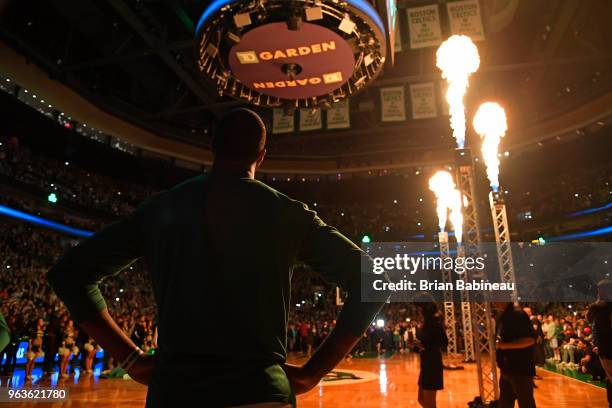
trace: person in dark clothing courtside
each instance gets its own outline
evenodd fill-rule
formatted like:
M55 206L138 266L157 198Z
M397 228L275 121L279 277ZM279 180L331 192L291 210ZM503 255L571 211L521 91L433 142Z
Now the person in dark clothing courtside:
M188 406L221 407L263 404L283 407L295 404L295 395L308 391L351 350L384 303L360 303L360 271L362 259L369 260L363 252L334 228L327 225L303 203L294 200L254 179L256 170L264 160L266 135L264 123L254 111L238 108L222 118L213 139L214 161L210 174L196 177L150 198L128 217L109 226L66 253L48 273L50 283L73 315L90 336L117 360L133 379L148 386L147 407L175 407L188 400ZM303 366L286 365L286 337L293 264L304 262L349 293L333 331ZM158 350L154 356L145 355L117 325L109 313L98 286L101 280L124 269L138 258L144 258L157 302ZM251 339L252 347L244 348L239 337L216 336L212 331L229 321L244 321L244 337ZM191 337L203 340L198 350L185 350L184 345L184 327L197 327ZM207 324L194 325L194 317Z
M443 318L432 296L420 294L415 300L415 304L420 312L423 320L421 325L417 328L416 335L421 349L420 354L420 372L418 382L418 402L424 408L434 408L437 406L436 401L436 395L438 391L443 389L443 363L442 354L446 349L448 345L448 340L443 322Z
M513 408L518 401L519 408L535 408L533 376L535 376L534 346L535 342L535 333L529 318L525 312L516 308L512 303L500 302L494 302L492 305L496 311L496 330L497 334L496 351L497 364L501 372L499 383L500 391L499 408Z
M593 336L596 348L595 348L602 367L606 374L606 384L608 404L610 408L612 408L612 280L606 279L598 282L598 301L590 306L587 315L588 320L593 324Z

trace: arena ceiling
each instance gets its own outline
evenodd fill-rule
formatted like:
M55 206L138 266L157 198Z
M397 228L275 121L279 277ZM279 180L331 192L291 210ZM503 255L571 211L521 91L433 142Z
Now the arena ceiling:
M156 135L197 146L209 146L209 131L220 114L240 103L223 97L197 73L194 57L194 26L207 1L168 0L60 0L30 1L0 0L0 36L3 41L48 73L50 77L68 86L102 109ZM508 111L511 135L523 133L516 141L523 145L533 138L556 135L560 129L552 129L559 118L568 118L588 102L598 109L593 102L612 93L612 31L608 26L612 18L612 3L598 0L482 0L487 39L478 44L482 60L480 70L472 79L466 103L470 118L480 102L489 99L501 102ZM391 124L380 122L379 87L441 80L435 64L435 48L412 50L405 44L402 52L395 54L395 66L386 68L383 74L370 86L351 100L351 130L304 132L272 137L270 143L271 156L279 158L338 158L344 155L363 156L363 162L381 159L391 152L421 151L454 146L448 128L448 117ZM408 39L404 8L435 3L434 1L400 0L399 5L404 44ZM598 112L576 118L576 126L582 128L603 123ZM598 118L592 124L583 118Z

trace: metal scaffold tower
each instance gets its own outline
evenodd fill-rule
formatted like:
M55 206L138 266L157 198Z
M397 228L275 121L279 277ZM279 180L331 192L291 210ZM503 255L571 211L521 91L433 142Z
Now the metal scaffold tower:
M516 283L514 269L509 227L505 202L501 193L497 192L490 192L489 199L492 216L494 233L496 239L499 264L501 278L503 283ZM516 303L518 300L516 285L512 293L512 302Z
M471 298L467 295L467 291L462 291L461 307L467 360L471 349L473 354L471 357L476 361L479 387L479 394L483 402L496 401L499 397L498 376L496 367L495 350L495 342L490 303L484 298ZM470 149L457 149L456 152L458 188L462 195L464 224L463 235L464 244L458 248L458 257L460 248L462 256L476 257L481 255L481 238L474 179L474 168ZM473 269L466 271L465 276L466 280L477 280L485 278L484 273Z
M448 343L447 352L453 355L457 353L457 340L456 325L455 310L452 291L445 290L443 293L444 313L444 317L446 332L448 339ZM439 240L441 257L443 261L448 258L450 258L450 251L447 232L439 232L438 237ZM452 283L453 279L452 275L453 273L452 269L448 269L442 268L442 279L444 283Z

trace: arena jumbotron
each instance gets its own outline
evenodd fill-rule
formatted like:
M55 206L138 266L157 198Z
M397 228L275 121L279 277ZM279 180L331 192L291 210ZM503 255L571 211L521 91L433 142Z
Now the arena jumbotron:
M34 2L0 1L0 403L23 408L41 402L53 407L146 407L321 408L359 407L586 408L612 407L612 161L611 3L599 1L451 0L229 0L191 1L53 0Z

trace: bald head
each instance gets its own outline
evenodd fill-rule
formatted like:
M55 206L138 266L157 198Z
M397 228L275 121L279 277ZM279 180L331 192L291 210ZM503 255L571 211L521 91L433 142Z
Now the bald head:
M256 162L261 155L265 148L266 138L266 131L264 123L258 114L250 109L242 108L238 108L229 112L222 117L215 131L213 141L213 150L217 159L248 165Z
M612 280L610 279L604 279L597 283L599 299L606 302L612 302Z

